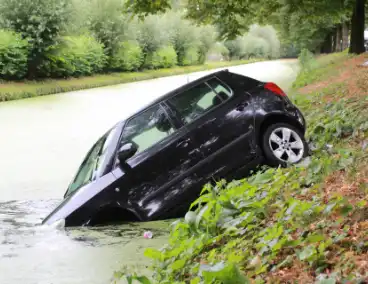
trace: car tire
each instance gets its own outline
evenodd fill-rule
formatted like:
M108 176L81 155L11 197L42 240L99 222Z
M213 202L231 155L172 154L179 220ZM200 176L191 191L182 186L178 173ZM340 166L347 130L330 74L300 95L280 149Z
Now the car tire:
M299 129L287 123L277 123L269 126L263 134L261 141L262 148L267 164L271 166L280 166L285 167L292 164L296 164L300 162L304 157L308 156L309 148L304 136L303 132Z

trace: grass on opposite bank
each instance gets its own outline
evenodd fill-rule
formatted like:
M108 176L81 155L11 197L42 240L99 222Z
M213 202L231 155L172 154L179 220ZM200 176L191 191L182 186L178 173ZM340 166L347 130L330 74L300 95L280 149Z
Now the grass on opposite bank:
M147 70L136 72L128 72L104 74L98 74L86 77L63 79L48 79L40 81L4 81L0 82L0 101L7 101L33 97L79 90L106 86L145 80L189 73L219 68L252 63L265 60L263 59L253 59L251 60L223 61L224 62L209 62L202 65L168 68L169 69Z

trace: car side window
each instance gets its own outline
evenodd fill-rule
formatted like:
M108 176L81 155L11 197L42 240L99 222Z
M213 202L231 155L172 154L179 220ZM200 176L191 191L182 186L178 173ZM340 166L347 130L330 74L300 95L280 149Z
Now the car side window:
M156 105L141 113L129 120L125 126L122 134L121 145L125 143L132 142L136 144L138 148L137 154L151 147L170 135L174 132L173 126L166 112L161 105Z
M207 82L216 93L224 100L225 100L231 97L232 95L232 91L226 85L216 78L213 78Z
M190 89L183 92L168 100L168 103L179 113L182 118L184 123L189 123L201 116L208 111L214 108L222 103L231 96L232 92L226 87L217 79L214 78L205 83L202 83Z
M189 123L197 118L213 107L215 103L216 94L206 83L202 83L190 89L183 92L168 100L169 104L173 107L179 112L185 122Z

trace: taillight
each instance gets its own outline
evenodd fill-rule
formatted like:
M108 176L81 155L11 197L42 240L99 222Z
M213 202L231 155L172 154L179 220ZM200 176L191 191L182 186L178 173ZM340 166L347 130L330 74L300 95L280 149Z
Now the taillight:
M280 96L285 97L287 96L285 92L278 86L274 83L269 82L264 85L264 88Z

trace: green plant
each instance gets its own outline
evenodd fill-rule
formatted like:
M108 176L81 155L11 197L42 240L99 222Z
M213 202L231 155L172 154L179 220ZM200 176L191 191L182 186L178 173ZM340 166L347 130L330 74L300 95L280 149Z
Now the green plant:
M278 58L280 55L280 42L277 37L276 31L271 27L267 26L263 27L257 25L253 25L250 29L249 33L238 37L234 40L226 41L225 44L230 53L230 58L253 58L251 57L260 58Z
M299 60L300 65L303 71L307 71L305 72L311 71L311 70L316 68L316 65L317 63L315 59L313 54L308 50L303 48L298 58Z
M181 65L185 66L190 65L194 65L199 63L200 54L198 49L194 47L190 48L188 48L185 52L181 60Z
M46 76L57 77L81 76L88 75L99 72L103 69L106 63L106 56L104 53L103 46L91 36L85 35L83 36L70 36L61 38L59 43L49 48L45 56L47 58L41 67L41 73Z
M112 56L117 48L118 49L121 42L125 40L135 40L135 31L133 23L130 23L127 14L122 13L124 3L120 0L90 0L90 14L88 22L89 28L93 34L104 46L105 52L108 56ZM82 10L81 13L85 13Z
M151 54L155 52L160 48L164 46L167 46L171 44L171 38L172 36L170 24L165 22L166 18L164 18L160 15L156 15L154 16L149 16L144 19L144 21L138 22L137 27L137 32L139 35L137 39L143 51L145 56L149 56Z
M63 1L55 0L2 0L0 3L0 14L3 20L3 25L7 28L11 29L19 33L28 40L30 47L28 71L30 76L36 76L36 72L43 59L43 55L48 48L55 43L60 33L62 28L68 20L70 13L70 1L68 0Z
M138 70L141 66L143 62L143 54L142 50L137 42L131 41L127 41L120 43L119 47L113 54L110 60L110 66L113 70L126 71L133 71Z
M198 58L199 63L203 64L209 51L215 44L218 37L218 33L215 27L210 25L207 25L198 27L199 40L200 41L199 48L199 60Z
M21 35L11 31L4 30L0 30L0 77L6 79L19 79L23 78L26 74L27 70L27 63L29 46L27 41L22 39Z
M346 51L339 53L335 53L324 56L315 60L311 54L306 50L303 52L301 52L300 57L301 66L306 66L304 69L303 67L297 78L293 84L293 88L300 88L314 82L319 81L335 72L338 72L338 68L344 61L351 56Z
M146 59L146 64L145 62L146 67L152 69L165 68L169 68L175 66L177 63L177 55L174 48L171 46L165 46L167 47L162 47L148 56Z

